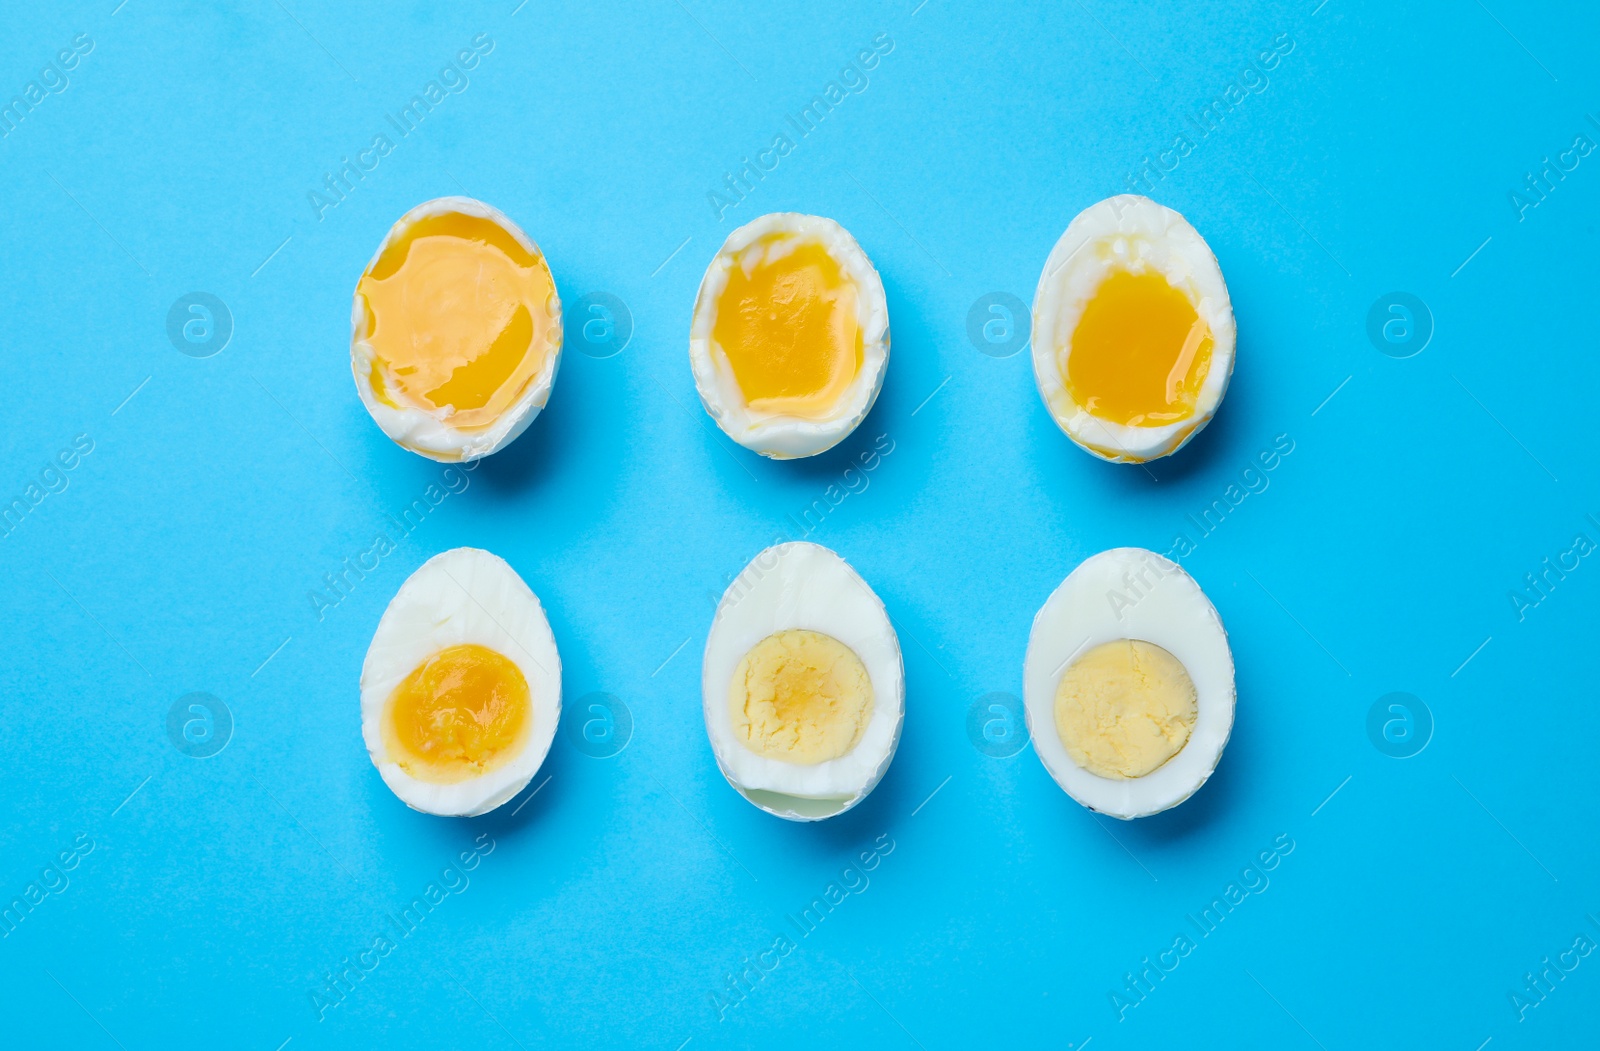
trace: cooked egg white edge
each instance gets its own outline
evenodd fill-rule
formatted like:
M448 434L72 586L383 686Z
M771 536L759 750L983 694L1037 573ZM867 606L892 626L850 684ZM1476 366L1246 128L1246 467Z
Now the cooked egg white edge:
M730 438L757 453L776 459L810 456L828 450L851 433L871 409L882 386L889 353L889 326L886 299L880 276L852 235L832 219L795 213L773 213L759 217L731 233L710 264L699 286L691 324L690 359L697 390L706 410ZM804 242L819 241L857 288L857 320L863 339L862 366L830 416L820 421L790 415L757 413L749 408L725 354L713 338L719 298L726 288L732 268L739 264L750 274L761 256L752 251L743 261L738 256L768 234L796 235L798 241L776 245L775 260Z
M1176 806L1198 790L1213 773L1231 733L1235 709L1234 667L1225 629L1215 608L1199 586L1180 566L1153 552L1138 548L1117 548L1092 556L1080 564L1046 600L1032 626L1024 667L1025 713L1030 734L1040 760L1062 789L1089 809L1123 819L1147 816ZM1070 660L1102 643L1128 638L1146 641L1166 649L1183 664L1197 690L1197 717L1186 746L1161 767L1138 779L1109 779L1093 774L1073 761L1059 737L1055 715L1056 691ZM1132 597L1123 578L1154 566L1165 575L1118 618L1108 598L1113 591Z
M372 761L393 793L413 809L443 816L473 816L490 811L516 796L529 782L549 752L561 711L561 668L553 634L539 600L506 561L481 549L457 548L432 557L408 578L384 612L366 655L361 676L361 706L363 737ZM522 751L480 778L446 784L417 780L388 758L382 731L388 701L395 688L426 658L449 646L478 643L503 655L517 665L530 685L530 724Z
M547 404L559 367L563 344L561 306L552 275L550 348L544 366L530 378L524 393L489 426L481 430L461 431L415 406L391 407L377 398L369 379L376 351L370 342L359 287L352 297L351 364L357 390L370 415L388 437L402 447L438 462L461 462L475 460L498 451L521 434ZM548 270L548 259L518 225L499 210L483 202L462 196L448 196L427 201L409 210L390 229L361 274L369 273L390 244L420 218L454 212L491 220L501 225Z
M869 794L887 770L898 744L904 716L904 671L899 643L882 602L854 569L830 549L806 542L791 542L766 549L751 562L723 595L709 633L703 661L703 700L707 732L720 770L731 785L760 809L791 820L815 820L845 811ZM793 764L755 754L736 738L729 711L729 687L736 666L750 648L769 635L785 629L808 629L828 634L853 649L867 670L874 694L873 712L854 748L844 756L813 765ZM812 805L811 800L831 801L831 805Z
M1041 275L1034 300L1032 355L1037 387L1054 421L1074 442L1100 458L1116 462L1142 462L1174 453L1208 425L1226 391L1234 365L1236 325L1227 288L1214 254L1196 229L1179 213L1140 195L1118 195L1087 207L1074 218L1052 250ZM1214 342L1209 369L1198 397L1193 417L1157 427L1136 427L1100 420L1075 402L1064 383L1063 353L1089 301L1108 274L1141 260L1185 294L1210 329ZM1103 246L1111 249L1111 259L1102 258L1096 249Z

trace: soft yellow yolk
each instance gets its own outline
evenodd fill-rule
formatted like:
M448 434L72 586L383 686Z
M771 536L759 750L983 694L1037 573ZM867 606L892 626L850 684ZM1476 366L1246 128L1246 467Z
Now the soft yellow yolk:
M419 664L391 694L385 729L389 755L411 776L427 782L453 783L479 776L506 761L525 737L531 720L530 687L518 666L502 654L481 645L469 644L448 647Z
M758 755L797 764L818 764L847 754L855 745L873 713L873 689L866 669L854 650L836 639L816 631L789 629L768 636L746 653L734 671L728 695L735 738Z
M1070 341L1064 377L1073 400L1092 415L1109 422L1135 426L1159 426L1192 416L1209 367L1213 342L1210 331L1187 296L1158 272L1135 273L1118 269L1103 281L1084 309Z
M1097 646L1083 654L1065 672L1057 688L1055 707L1057 731L1074 763L1101 777L1123 779L1142 777L1163 765L1187 744L1197 715L1196 690L1183 664L1163 648L1138 640L1120 640Z
M765 258L747 275L742 266L735 265L718 300L712 336L725 354L748 406L755 411L816 419L826 417L853 381L863 362L863 335L857 319L857 287L822 244L807 241L776 260ZM757 246L767 255L783 235L771 235Z
M370 378L375 395L394 407L404 403L434 414L450 406L449 424L465 431L489 426L513 404L546 363L554 342L556 323L552 315L553 279L543 258L530 252L494 220L451 212L419 219L390 243L358 283L374 357Z

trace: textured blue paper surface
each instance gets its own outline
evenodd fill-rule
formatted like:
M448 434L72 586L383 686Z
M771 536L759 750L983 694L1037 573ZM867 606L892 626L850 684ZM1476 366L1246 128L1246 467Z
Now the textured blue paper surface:
M0 646L0 1044L30 1048L1036 1047L1537 1048L1591 1044L1600 1008L1600 857L1595 840L1600 491L1594 448L1600 105L1594 10L1550 2L1000 5L947 1L769 6L694 0L358 5L302 0L231 5L103 0L93 5L8 5L0 50L1 166L0 362L4 369ZM1130 825L1091 815L1055 787L1030 748L1001 758L1033 613L1080 559L1112 545L1175 549L1221 611L1238 663L1238 722L1215 777L1180 809ZM701 724L699 658L717 594L763 545L803 536L839 551L876 588L898 626L908 674L905 736L879 789L846 817L802 827L757 812L719 776ZM463 192L503 208L546 252L568 311L568 347L549 408L517 442L468 474L452 474L389 443L360 406L348 366L350 292L388 225L420 200ZM1130 187L1184 212L1217 252L1239 321L1238 368L1216 422L1178 456L1143 469L1095 462L1060 434L1042 406L1005 302L1029 303L1047 252L1079 209ZM528 795L480 820L432 819L401 806L370 765L358 730L358 669L380 614L404 578L435 552L476 545L505 556L545 602L564 663L564 727ZM699 408L685 354L692 297L706 263L730 229L777 209L827 214L850 228L884 276L894 338L879 403L855 436L814 461L771 463L731 445ZM788 121L832 92L827 114L802 136ZM374 539L387 528L399 545L372 567Z

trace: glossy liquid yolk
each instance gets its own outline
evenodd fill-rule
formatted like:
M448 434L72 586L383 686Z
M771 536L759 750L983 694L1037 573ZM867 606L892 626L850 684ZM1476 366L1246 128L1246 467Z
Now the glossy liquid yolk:
M389 755L412 777L433 783L453 783L476 777L496 767L513 753L514 746L524 739L531 720L529 684L516 664L500 653L478 644L448 647L425 660L404 679L391 695L386 730Z
M1094 416L1113 423L1135 426L1157 426L1188 418L1193 412L1209 368L1213 341L1209 328L1185 295L1158 272L1133 273L1122 269L1106 277L1086 306L1070 341L1064 377L1073 400Z
M730 685L729 703L734 735L744 746L762 756L798 764L816 764L842 756L854 748L873 712L873 693L869 675L855 651L835 638L815 631L790 629L771 634L751 648L737 665Z
M357 291L364 303L374 359L370 378L375 395L392 406L404 403L436 414L450 406L450 425L469 430L489 426L516 401L532 378L541 372L550 353L555 324L550 306L555 287L544 259L527 251L508 231L493 220L447 212L416 221L387 247L359 283Z
M805 242L777 260L760 262L749 276L736 264L718 301L712 336L727 358L748 406L754 411L816 419L825 418L852 383L863 362L863 336L857 321L857 289L823 245ZM762 241L761 249L769 249L776 237Z

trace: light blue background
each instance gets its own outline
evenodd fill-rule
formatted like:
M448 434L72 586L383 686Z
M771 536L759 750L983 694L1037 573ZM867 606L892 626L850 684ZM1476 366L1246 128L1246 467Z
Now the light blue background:
M96 42L70 79L0 143L0 350L6 401L0 494L10 501L79 433L95 448L0 544L0 896L9 902L81 831L96 847L0 946L6 1040L25 1048L644 1047L1028 1047L1537 1048L1587 1043L1600 1019L1600 955L1588 957L1520 1021L1509 994L1581 934L1600 941L1593 665L1600 566L1587 558L1520 621L1508 594L1582 532L1597 542L1595 258L1600 155L1590 156L1520 219L1509 193L1600 117L1595 13L1551 2L1132 4L853 3L738 5L701 0L355 5L304 0L230 5L105 0L78 8L9 4L0 36L0 98L9 98L80 31ZM383 438L354 395L347 358L351 288L385 229L416 202L463 191L501 207L545 249L564 299L603 289L632 308L632 343L606 360L568 349L549 409L319 622L307 594L441 474ZM1215 778L1178 810L1130 825L1096 818L1060 792L1029 750L1004 761L979 754L965 731L968 707L988 692L1017 694L1031 616L1074 564L1111 545L1167 547L1281 433L1295 450L1184 562L1221 610L1239 667L1237 727ZM1151 194L1194 222L1221 260L1239 322L1238 370L1216 422L1180 455L1144 470L1095 462L1059 434L1036 395L1027 354L994 359L967 340L968 307L996 290L1029 300L1047 252L1075 212L1114 191L1281 32L1295 49ZM905 733L889 775L856 811L821 826L781 823L743 802L717 773L701 724L698 658L720 589L881 434L895 449L811 535L856 565L900 625L908 688ZM358 669L384 604L425 558L462 544L505 556L545 602L563 659L568 718L596 690L624 700L636 724L625 752L594 760L560 735L527 803L471 822L411 813L380 783L358 733ZM883 396L856 436L814 462L770 463L731 446L698 408L685 353L692 294L726 232L763 212L791 209L837 217L883 273L895 340ZM306 197L480 31L496 45L456 93L320 221ZM881 32L896 45L856 93L719 222L706 196ZM497 846L453 893L321 1022L310 994L483 832ZM1283 833L1296 848L1122 1021L1110 996ZM828 919L720 1021L711 996L883 834L895 847ZM1369 305L1394 289L1422 297L1437 325L1426 351L1401 361L1378 353L1364 331ZM235 316L231 344L206 360L180 355L165 334L168 306L194 289L221 296ZM223 697L237 724L224 752L192 760L168 741L165 713L190 690ZM1367 710L1392 690L1421 697L1437 726L1424 752L1396 761L1368 740Z

